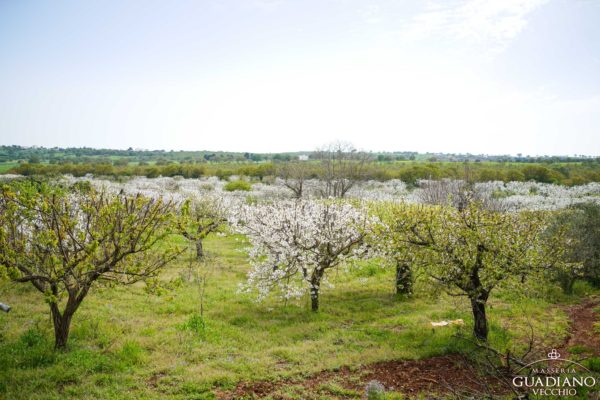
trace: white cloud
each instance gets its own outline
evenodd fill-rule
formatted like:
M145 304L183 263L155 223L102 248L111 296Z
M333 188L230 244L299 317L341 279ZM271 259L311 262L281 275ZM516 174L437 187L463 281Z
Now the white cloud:
M413 41L431 38L437 39L444 38L457 40L471 46L482 46L492 53L502 52L514 38L518 36L527 25L530 14L549 0L462 0L454 2L428 2L424 11L414 16L408 26L400 32L402 39Z

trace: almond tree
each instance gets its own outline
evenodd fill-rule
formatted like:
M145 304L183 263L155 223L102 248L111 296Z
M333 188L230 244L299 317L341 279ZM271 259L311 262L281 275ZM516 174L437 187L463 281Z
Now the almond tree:
M163 266L177 255L178 251L173 248L163 248L159 251L151 251L159 241L167 235L171 222L171 203L138 195L112 194L82 187L72 191L44 184L38 184L25 181L3 186L0 190L0 266L5 268L12 279L17 282L29 282L45 296L51 312L54 328L56 349L66 347L72 318L91 288L98 283L117 284L131 284L156 275Z
M405 231L390 228L398 225L395 219L394 208L379 204L375 209L378 219L384 223L378 225L378 234L374 243L387 258L393 261L396 269L395 284L397 294L410 295L412 291L413 281L413 270L412 265L416 263L414 253L404 246L397 246L405 237ZM485 193L478 190L466 181L460 180L446 180L439 181L423 180L419 181L419 187L415 194L420 203L450 207L454 208L460 213L472 203L476 203L478 209L493 211L502 211L502 204Z
M594 283L600 282L600 205L593 203L576 204L568 209L557 212L547 232L548 240L551 244L562 243L566 245L566 250L563 254L562 263L550 272L552 278L558 282L565 294L572 294L574 284L577 279L587 279Z
M227 221L226 210L223 200L215 197L206 196L202 197L187 198L183 203L180 209L180 213L176 224L178 232L187 239L195 244L196 250L196 256L199 261L204 257L203 241L208 235L221 229Z
M300 200L296 201L281 201L277 203L242 207L235 217L234 225L238 231L247 235L253 246L250 252L253 267L248 276L247 288L257 290L260 298L264 297L274 288L279 288L285 298L302 296L308 289L310 293L312 311L317 311L319 307L319 291L326 278L326 271L337 267L348 259L365 257L367 248L364 242L370 222L365 213L347 203Z
M395 268L395 276L394 283L396 294L401 295L409 296L413 293L414 273L413 269L414 259L414 253L400 241L403 239L403 232L391 228L395 225L394 220L397 216L394 212L390 212L395 206L390 206L386 203L376 203L374 206L374 211L377 216L378 222L374 227L374 235L371 235L368 239L376 250L388 260L392 263Z
M391 251L410 255L412 262L420 265L431 278L443 285L453 294L466 296L470 300L474 321L474 333L477 338L487 341L488 329L486 311L486 304L492 290L504 280L514 277L520 277L541 268L548 268L556 263L562 250L559 245L548 248L543 234L546 227L545 215L538 212L507 213L487 209L476 201L470 201L461 209L448 206L389 204L385 238Z

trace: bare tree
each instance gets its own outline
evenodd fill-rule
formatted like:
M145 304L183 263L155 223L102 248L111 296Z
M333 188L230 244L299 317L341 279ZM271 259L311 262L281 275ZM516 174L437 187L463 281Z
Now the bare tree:
M315 152L314 157L320 161L321 170L320 172L324 185L320 192L323 197L338 197L343 198L352 187L358 182L364 178L367 165L371 158L369 153L356 150L351 143L343 142L334 142Z
M312 172L309 163L305 161L300 161L296 162L286 162L279 165L277 169L278 174L283 180L283 185L292 191L295 198L302 198L305 191L305 182L309 179Z
M419 181L419 189L415 192L417 197L421 203L435 205L448 205L452 206L460 211L468 207L469 203L476 202L483 208L490 211L506 211L505 205L500 201L492 197L487 193L477 190L473 183L466 180L441 179L443 180L425 180Z

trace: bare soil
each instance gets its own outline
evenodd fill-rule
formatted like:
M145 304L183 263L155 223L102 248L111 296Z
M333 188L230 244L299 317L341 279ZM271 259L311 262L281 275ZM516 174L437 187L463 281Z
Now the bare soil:
M566 311L571 320L569 331L570 333L564 343L558 351L563 358L567 358L570 354L569 350L576 346L578 347L582 346L587 349L586 353L590 355L600 356L600 336L595 330L594 324L598 321L598 315L594 310L600 306L600 297L596 296L592 296L587 299L583 303L567 307Z
M454 354L419 360L396 360L379 362L352 369L345 367L331 371L322 371L306 378L296 380L292 379L273 382L264 381L256 382L242 382L231 392L219 394L219 399L230 400L245 398L254 398L258 399L270 396L274 399L281 400L286 400L290 398L280 392L282 387L291 386L299 386L303 392L318 398L322 395L327 394L327 384L335 383L337 386L363 394L366 386L369 382L375 380L384 385L385 389L400 392L410 397L424 392L433 394L460 392L481 393L491 386L500 386L499 382L495 378L478 376L474 368L469 365L469 361L461 355ZM336 397L345 398L344 394L336 393ZM355 398L356 394L347 396ZM309 399L314 397L305 397Z

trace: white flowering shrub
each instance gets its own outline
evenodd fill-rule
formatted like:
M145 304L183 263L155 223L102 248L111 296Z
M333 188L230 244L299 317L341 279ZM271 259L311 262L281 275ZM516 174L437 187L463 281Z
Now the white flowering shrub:
M224 198L228 202L241 203L249 199L260 202L268 202L294 198L294 193L285 186L285 181L278 177L269 183L258 182L253 184L250 191L226 191L222 188L227 182L215 177L192 179L185 179L181 177L163 177L155 178L135 177L122 182L97 179L90 176L78 178L67 175L60 180L67 184L88 180L95 187L116 193L139 194L153 198L167 198L171 200L183 200L187 198L210 196ZM600 183L596 182L570 187L559 185L534 182L513 182L492 181L473 184L472 189L476 198L494 204L494 208L513 211L530 210L534 211L563 209L580 203L593 203L600 204ZM459 191L465 185L464 181L447 179L440 181L418 180L416 189L409 190L404 182L398 180L357 182L345 195L349 198L372 201L419 203L441 203L432 188L441 188L445 194ZM321 197L323 182L316 179L305 179L303 183L302 199L312 199ZM19 176L13 175L0 178L7 180L14 179Z
M390 201L394 202L403 201L408 194L407 185L402 181L395 179L384 181L384 182L370 180L366 182L360 183L352 187L346 197L372 201Z
M275 288L279 290L285 298L299 297L310 291L312 311L317 311L319 307L319 290L326 281L326 271L339 266L349 259L364 258L367 254L367 247L364 240L371 223L366 213L351 204L331 201L297 200L287 200L272 203L252 206L246 205L239 208L233 219L232 223L237 231L248 236L252 245L249 254L252 266L247 283L243 288L248 291L257 290L259 299L266 297Z

